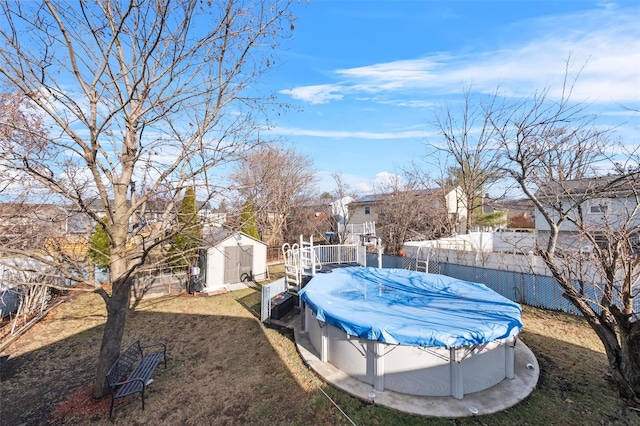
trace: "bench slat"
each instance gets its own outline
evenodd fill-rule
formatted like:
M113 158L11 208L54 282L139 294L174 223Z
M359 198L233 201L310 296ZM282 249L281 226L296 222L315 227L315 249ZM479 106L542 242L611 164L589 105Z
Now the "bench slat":
M106 377L111 390L111 399L110 418L112 418L113 403L114 399L140 392L142 396L142 405L144 410L144 390L152 375L159 363L164 359L166 368L166 346L161 343L149 346L161 346L162 350L145 354L138 340L132 344L121 354L116 362L112 367Z
M127 382L119 388L114 397L116 398L121 397L142 391L147 382L151 377L153 373L160 361L162 353L154 353L142 359L140 363L134 368L128 378Z

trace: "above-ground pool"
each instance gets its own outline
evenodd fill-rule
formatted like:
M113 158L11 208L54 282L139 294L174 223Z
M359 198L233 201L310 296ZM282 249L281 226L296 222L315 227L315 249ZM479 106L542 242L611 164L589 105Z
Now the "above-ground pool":
M522 327L520 306L481 284L464 281L445 276L400 269L382 269L362 267L347 267L316 275L300 292L300 298L305 304L305 330L321 361L329 363L345 373L365 383L373 385L375 391L390 390L414 395L433 396L451 396L460 399L466 394L485 390L514 375L514 350L516 338Z

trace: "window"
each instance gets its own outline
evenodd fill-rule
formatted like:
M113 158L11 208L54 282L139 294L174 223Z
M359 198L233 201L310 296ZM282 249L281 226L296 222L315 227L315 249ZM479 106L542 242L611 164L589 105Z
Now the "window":
M601 235L594 235L594 239L596 244L601 248L603 249L607 249L609 245L609 241L607 237L604 235L599 234Z
M605 201L594 201L590 206L590 213L595 213L593 214L600 213L606 213L608 208L608 203Z
M371 207L367 205L368 206L364 206L364 214L366 215L370 215L371 213Z

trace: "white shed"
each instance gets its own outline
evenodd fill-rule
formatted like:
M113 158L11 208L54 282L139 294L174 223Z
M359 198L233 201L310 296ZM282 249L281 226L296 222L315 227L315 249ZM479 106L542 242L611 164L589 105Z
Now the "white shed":
M239 231L235 231L225 228L216 228L208 238L210 246L206 251L205 279L203 292L210 292L225 289L227 285L257 279L263 279L267 277L267 244Z

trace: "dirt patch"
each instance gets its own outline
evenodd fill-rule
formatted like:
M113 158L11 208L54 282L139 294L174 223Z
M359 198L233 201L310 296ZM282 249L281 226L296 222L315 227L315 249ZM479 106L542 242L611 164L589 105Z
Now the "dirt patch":
M64 423L65 418L68 416L81 421L94 421L108 416L111 399L109 395L99 399L93 398L93 386L89 384L71 393L66 399L56 406L51 415L50 423L55 424ZM114 405L114 411L119 403L117 399Z

